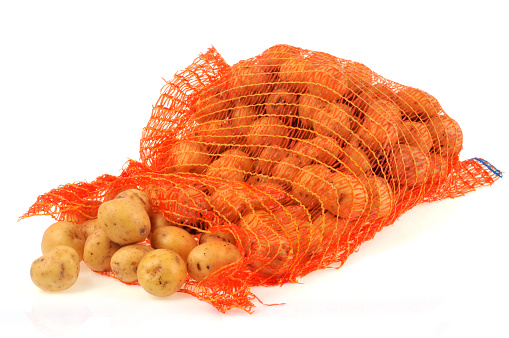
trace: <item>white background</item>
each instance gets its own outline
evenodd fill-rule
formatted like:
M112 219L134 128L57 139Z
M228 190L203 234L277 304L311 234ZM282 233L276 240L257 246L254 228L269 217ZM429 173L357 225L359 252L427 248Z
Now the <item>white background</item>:
M317 271L301 279L302 284L252 289L264 303L287 303L269 307L257 303L252 315L236 309L222 315L211 306L183 293L162 299L152 297L139 287L123 285L115 280L92 273L84 265L76 285L60 293L43 292L30 282L29 266L40 254L41 233L54 221L46 216L17 221L39 195L68 182L90 181L105 173L117 175L128 158L138 159L139 138L164 83L213 44L229 64L257 55L274 44L285 43L360 62L393 81L427 90L439 100L447 113L458 121L465 135L461 160L481 156L505 172L507 168L509 71L507 46L509 27L503 1L313 1L300 2L254 1L245 2L201 1L158 2L152 1L2 1L0 5L0 64L1 210L0 336L57 337L159 335L198 335L221 334L225 336L312 336L374 337L456 337L461 336L508 337L509 297L507 272L509 253L507 178L462 197L416 207L355 252L342 268Z

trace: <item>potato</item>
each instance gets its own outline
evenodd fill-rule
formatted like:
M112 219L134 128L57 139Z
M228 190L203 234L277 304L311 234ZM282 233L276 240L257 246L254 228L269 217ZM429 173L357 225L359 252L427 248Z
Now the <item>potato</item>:
M302 164L307 165L311 164L314 161L321 164L333 165L337 160L341 150L340 146L333 138L322 135L318 135L310 140L300 140L292 147L293 155L300 157Z
M147 214L151 213L152 207L152 202L150 196L146 193L140 190L136 189L128 189L116 195L115 199L119 199L124 198L129 199L141 205L144 209Z
M304 158L295 154L292 154L282 159L280 162L276 163L272 169L271 175L272 175L274 181L284 186L291 185L296 177L301 171L304 164L303 162Z
M343 166L345 172L347 172L357 176L361 176L365 173L369 173L372 169L369 156L366 151L359 147L349 144L340 150L339 159Z
M117 278L126 283L132 283L137 281L137 271L139 263L144 256L155 249L146 245L138 244L133 244L122 247L118 250L112 255L110 263L111 269Z
M269 48L263 52L259 59L259 64L263 67L263 71L268 73L270 72L274 73L279 72L281 64L286 60L292 57L295 58L299 58L299 51L297 47L287 45L279 44Z
M300 118L301 124L306 128L313 128L313 122L315 118L316 114L318 114L320 110L324 109L329 103L329 102L318 97L308 94L304 94L299 97L299 101L298 114Z
M210 210L207 194L203 191L203 187L200 185L195 185L187 184L173 187L167 190L164 194L162 206L169 212L167 215L169 221L178 224L189 225L194 224L200 220L203 214Z
M248 207L248 201L244 197L244 196L229 185L223 184L213 191L209 199L210 204L213 210L230 222L236 222L240 218L242 214Z
M428 171L430 163L427 154L417 147L404 144L396 144L393 150L393 156L389 157L388 162L391 172L392 180L399 184L411 187L425 182L428 175Z
M210 121L196 126L193 132L192 140L199 142L205 146L208 153L215 154L223 152L233 145L239 143L240 137L234 133L236 129L232 128L231 120L218 120L216 121Z
M372 195L371 206L369 211L369 215L376 218L380 218L387 217L394 210L395 206L395 202L394 194L391 188L386 179L374 175L367 178L368 183L371 189Z
M265 106L266 113L269 115L275 115L286 121L289 116L293 116L298 114L298 108L297 104L298 100L298 96L287 88L282 86L275 89L271 92L266 101Z
M447 115L438 115L426 121L426 125L432 136L434 151L444 157L452 158L458 156L463 147L463 136L462 131L458 123L453 119Z
M408 120L402 122L402 127L400 133L399 142L419 147L423 151L427 153L429 152L433 145L432 137L427 127L424 123L413 121Z
M267 94L273 90L276 78L274 74L265 72L263 67L250 61L245 60L237 63L231 67L231 71L229 85L229 94L232 99L237 99L247 104L257 104L265 101Z
M212 273L225 266L239 261L242 257L240 250L234 245L230 243L221 241L210 241L196 246L189 254L187 260L187 267L190 277L199 282Z
M137 274L138 282L143 289L154 296L165 297L172 295L182 287L186 280L187 275L186 262L175 252L168 249L156 249L145 255L138 264Z
M324 187L320 191L319 195L324 206L327 211L334 215L344 218L351 219L359 217L368 209L371 199L363 183L355 176L339 171L331 174L328 178L329 183L328 189ZM332 189L330 186L332 183Z
M151 235L157 229L161 227L168 226L179 226L178 224L170 221L164 216L162 212L152 212L149 216L151 224Z
M384 149L398 142L399 138L399 129L400 131L402 121L399 115L399 108L390 102L383 102L379 100L373 103L367 111L363 122L357 131L357 135L366 147L375 152Z
M299 93L303 93L307 92L308 88L307 82L309 77L309 72L311 72L313 68L313 64L306 59L302 58L297 54L291 57L286 59L281 63L279 67L279 71L278 75L281 83L288 87L292 92Z
M232 233L223 231L214 231L216 232L202 233L200 236L199 240L199 244L202 244L211 241L221 241L230 243L234 245L236 244L236 242L235 238Z
M229 181L239 181L241 182L245 180L245 176L250 172L254 161L249 156L249 155L242 151L237 149L230 149L220 154L220 157L212 162L206 171L206 175Z
M282 120L274 116L264 116L254 121L250 127L246 136L246 145L250 147L251 152L254 154L258 154L264 149L260 146L266 145L268 146L285 148L289 142L289 141L286 137L288 133L288 128Z
M32 263L30 271L31 278L34 284L41 289L47 291L58 291L67 289L75 283L78 277L80 269L80 259L76 250L70 246L58 245L53 247Z
M253 164L253 172L260 173L264 175L268 175L271 171L274 166L281 161L284 157L288 156L288 150L281 148L269 146L265 147L254 161Z
M398 91L396 102L408 119L415 121L424 122L437 115L441 109L440 105L434 97L423 91L416 88L408 87Z
M335 139L342 140L348 139L351 132L350 119L352 115L351 109L348 105L344 104L329 103L320 109L315 111L312 122L313 128L318 134L335 138Z
M329 175L331 174L330 170L324 165L318 164L313 164L303 167L302 169L295 177L292 187L292 194L297 200L309 209L319 205L321 200L326 192L332 188L327 184Z
M51 224L44 232L41 243L41 250L43 255L54 247L62 245L69 246L77 251L80 262L83 258L83 253L86 237L80 230L79 225L69 222L62 221Z
M239 101L237 101L234 107L231 112L230 121L230 125L232 129L232 134L241 136L246 135L251 125L260 115L260 108L256 106L248 106L244 104Z
M85 239L96 230L100 228L100 226L97 220L97 218L93 218L93 219L88 220L80 224L80 231L85 235Z
M172 146L169 152L166 168L167 172L188 172L203 173L206 169L211 160L211 158L203 144L191 141L182 141Z
M98 229L86 239L84 249L83 260L90 269L94 271L111 271L111 259L114 253L122 247L119 244L112 242L108 237L103 229Z
M125 245L137 243L147 239L151 228L150 219L142 203L138 203L128 198L118 198L102 203L99 208L97 217L99 224L106 234L112 241L121 245Z
M159 228L152 234L151 241L151 246L155 249L169 249L179 254L182 259L186 261L189 253L193 248L197 246L197 242L191 234L182 228L173 226L168 226Z
M316 96L331 102L341 100L348 91L348 80L342 65L320 64L313 67L313 71L306 74L306 80L308 83L308 93Z
M195 119L198 123L214 120L222 120L228 115L228 111L232 104L232 101L227 98L227 92L219 86L211 86L206 88L197 94L198 99L197 100L192 107L193 115Z

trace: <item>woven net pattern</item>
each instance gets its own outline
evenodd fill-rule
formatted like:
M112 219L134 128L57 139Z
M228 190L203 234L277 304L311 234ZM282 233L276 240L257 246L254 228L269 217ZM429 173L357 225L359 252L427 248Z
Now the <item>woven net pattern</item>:
M140 161L128 160L119 176L103 175L91 182L80 182L63 185L40 196L22 218L37 215L50 215L57 220L65 220L77 223L96 217L99 205L125 189L137 188L151 195L154 210L196 234L219 230L232 233L243 256L241 260L217 271L200 282L188 278L181 290L211 304L222 312L235 307L251 312L257 298L250 289L255 286L279 285L295 281L313 271L342 264L362 244L417 204L461 196L479 187L493 184L502 174L484 159L458 160L464 142L460 125L444 112L437 99L422 90L393 82L377 74L364 65L327 54L286 45L276 45L254 57L229 66L213 47L201 55L188 67L165 84L140 140Z

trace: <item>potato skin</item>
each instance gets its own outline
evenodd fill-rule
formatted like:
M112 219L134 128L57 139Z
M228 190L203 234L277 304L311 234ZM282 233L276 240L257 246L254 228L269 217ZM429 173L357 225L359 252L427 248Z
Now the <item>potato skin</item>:
M119 244L112 242L108 237L103 229L98 229L91 235L87 239L85 243L84 250L83 259L86 265L91 269L95 271L111 271L111 259L114 253L122 247Z
M150 196L146 193L140 190L136 189L129 189L124 191L123 191L116 195L115 198L116 199L122 198L126 198L138 203L144 208L148 215L151 211L152 207L152 202Z
M80 224L80 231L84 234L85 238L85 239L98 229L100 228L97 218L92 218L94 219L90 219Z
M80 260L77 251L73 248L69 246L60 245L52 248L32 263L30 271L31 278L35 285L41 289L47 291L58 291L67 289L75 283L78 277L80 269Z
M127 198L119 198L102 203L98 210L97 218L101 227L112 241L121 245L126 245L138 243L146 239L150 233L151 225L150 218L141 204L133 201Z
M47 252L56 246L63 245L72 247L78 254L80 261L83 259L83 253L85 241L86 239L84 234L80 230L79 225L69 222L62 221L51 224L46 230L43 235L41 243L41 250L43 254Z
M165 226L155 230L152 235L151 240L151 244L152 248L157 249L169 249L175 251L185 262L189 253L192 249L198 245L196 241L192 235L188 232L182 228L173 226Z
M207 233L202 233L200 236L199 240L199 244L202 244L211 241L221 241L231 243L235 245L236 243L235 237L234 237L232 233L221 231L215 231L217 232Z
M239 249L234 245L230 243L221 241L210 241L199 245L190 252L187 259L187 269L190 276L195 280L199 282L203 280L206 277L222 267L240 260L242 256Z
M179 290L185 282L187 275L187 271L185 261L174 251L167 249L156 249L144 256L139 263L137 273L138 281L145 291L155 296L162 297L169 296Z
M132 283L137 281L137 271L139 263L144 256L155 249L146 245L138 244L132 244L121 248L112 255L110 263L111 269L117 278L126 283Z

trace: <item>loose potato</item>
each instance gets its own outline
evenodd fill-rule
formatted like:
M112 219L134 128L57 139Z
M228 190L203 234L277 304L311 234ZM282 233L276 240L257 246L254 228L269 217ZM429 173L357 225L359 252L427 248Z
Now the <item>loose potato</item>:
M157 229L152 235L151 240L151 246L155 249L169 249L179 254L182 259L186 261L189 253L193 248L197 246L196 240L194 238L191 234L182 228L173 226L166 226Z
M83 253L86 237L80 230L79 225L70 222L60 221L49 226L45 231L42 238L41 246L41 250L43 254L54 248L52 247L63 245L71 247L77 251L80 262L83 258Z
M136 189L128 189L118 194L115 198L116 199L124 198L129 199L141 205L144 209L147 214L151 212L152 206L152 202L150 196L146 193L140 190Z
M97 220L97 218L94 218L81 223L80 227L80 231L85 235L85 239L90 235L96 230L100 228L100 226Z
M142 203L138 203L128 198L116 198L116 199L104 202L99 208L97 218L101 227L112 241L121 245L133 244L145 240L149 235L151 227L150 219L147 213L143 207Z
M78 277L80 269L80 259L76 250L69 246L60 245L53 247L31 264L30 275L32 280L36 286L43 290L50 291L56 291L68 289L70 287L75 283Z
M143 257L154 249L148 246L140 244L134 244L125 246L116 251L112 256L110 261L111 269L117 278L126 283L132 283L137 281L137 271L139 263Z
M155 296L162 297L170 296L179 290L185 282L187 275L186 265L184 260L174 251L167 249L156 249L145 255L138 264L137 275L138 281L144 290Z
M202 244L211 241L221 241L230 243L234 245L236 244L236 242L235 238L232 233L221 231L214 231L216 232L206 233L202 233L200 236L199 240L199 244Z
M236 262L242 258L242 256L238 248L234 245L230 243L221 241L210 241L196 246L189 254L187 260L187 268L190 276L195 280L199 282L212 273L225 266Z
M151 224L151 235L157 229L166 226L178 226L177 223L172 222L167 219L163 214L162 212L152 212L149 216Z
M96 271L111 271L111 259L114 253L122 247L120 245L111 241L106 234L103 229L98 229L86 239L84 249L83 260L90 269Z

